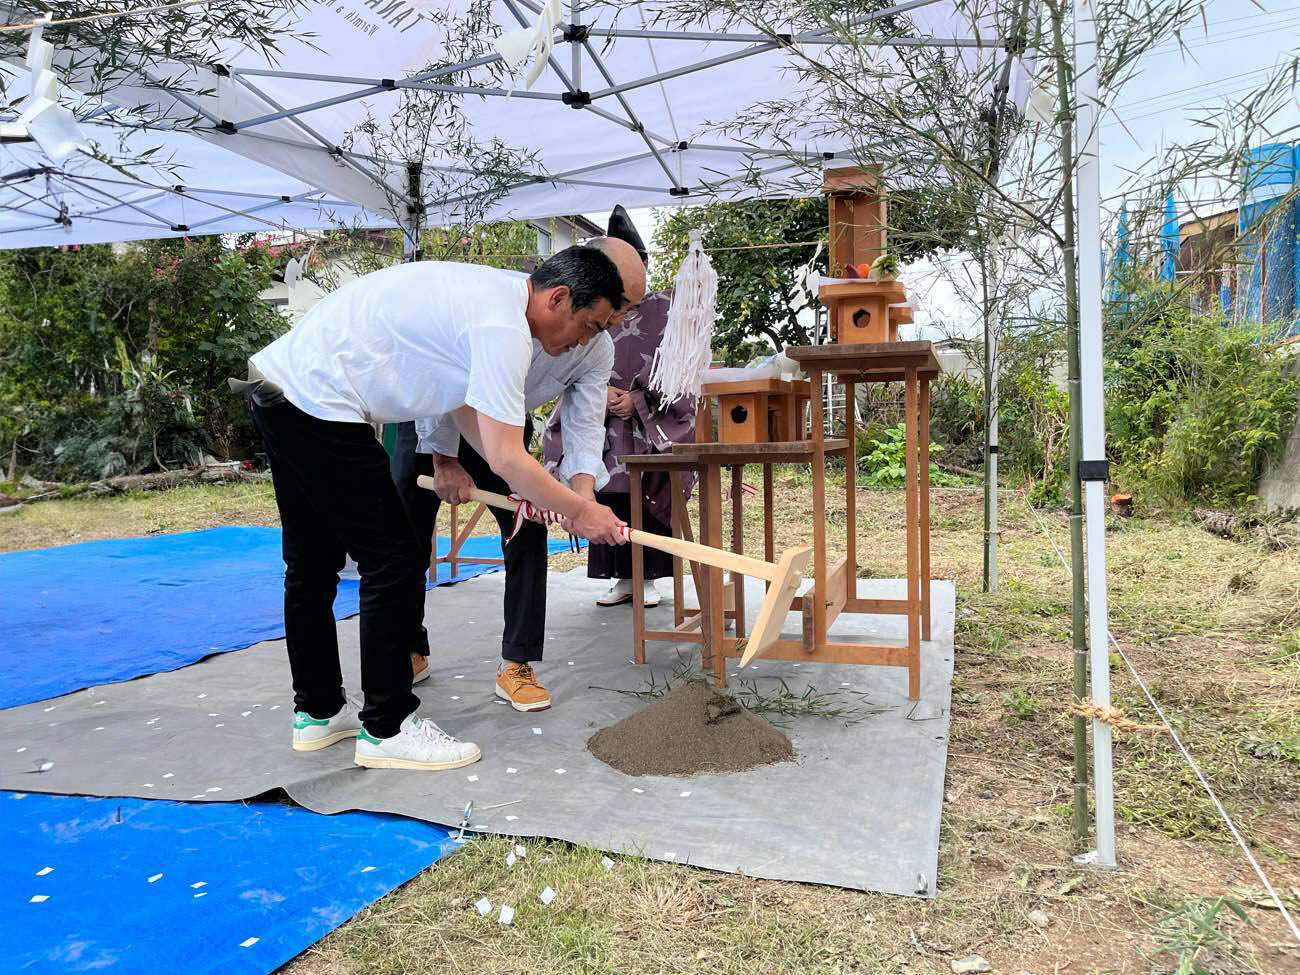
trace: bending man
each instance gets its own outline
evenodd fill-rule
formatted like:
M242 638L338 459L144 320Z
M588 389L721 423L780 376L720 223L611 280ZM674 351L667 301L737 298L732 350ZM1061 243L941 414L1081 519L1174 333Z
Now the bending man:
M286 640L294 691L293 748L311 751L355 735L355 763L370 767L432 770L462 767L479 759L480 748L447 735L431 720L417 718L410 653L421 629L425 563L371 424L452 413L460 433L518 495L564 514L572 531L590 540L617 543L622 524L608 509L558 483L524 449L525 387L535 339L553 356L583 345L600 335L625 301L623 279L611 257L592 248L573 247L559 253L527 278L480 266L434 262L407 263L362 276L324 298L295 328L252 357L248 384L231 384L250 394L250 411L269 457L283 532ZM332 608L339 571L351 553L360 573L360 630L363 706L358 713L344 694Z

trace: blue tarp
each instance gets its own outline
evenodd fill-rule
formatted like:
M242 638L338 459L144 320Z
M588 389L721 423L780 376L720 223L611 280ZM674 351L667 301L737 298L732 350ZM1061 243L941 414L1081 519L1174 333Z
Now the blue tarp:
M109 973L184 972L188 975L262 975L284 964L361 910L457 847L446 829L417 820L364 812L324 816L275 802L193 804L123 798L96 799L0 792L0 832L5 838L0 877L5 905L0 914L4 972L49 973L105 972Z
M278 528L257 526L226 526L203 531L91 542L76 545L0 554L0 709L51 698L86 687L177 669L214 653L234 650L283 635L281 542ZM339 586L334 615L342 619L358 612L358 583L344 578ZM462 554L480 557L501 555L498 536L467 539ZM436 584L443 584L496 570L498 566L462 565L455 580L443 564ZM564 540L551 539L552 552L566 548ZM439 553L447 551L448 540L439 538Z

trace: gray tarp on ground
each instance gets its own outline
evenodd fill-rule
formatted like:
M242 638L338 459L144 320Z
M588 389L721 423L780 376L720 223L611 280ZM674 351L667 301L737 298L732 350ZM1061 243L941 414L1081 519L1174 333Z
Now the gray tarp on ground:
M806 716L786 723L798 761L737 774L683 779L629 777L598 762L584 748L590 735L642 706L638 699L603 688L643 689L650 674L630 663L630 611L597 608L593 601L606 584L577 571L551 578L546 662L540 672L557 705L549 711L520 715L493 698L504 577L496 574L427 593L427 620L434 649L432 679L419 687L423 715L434 717L451 733L480 743L485 758L472 767L438 774L366 769L354 766L349 742L308 754L289 749L291 702L287 661L279 640L168 672L0 712L0 787L11 790L191 800L237 800L280 787L303 806L325 814L354 809L393 812L453 826L470 798L479 808L471 822L484 831L544 837L767 878L812 882L910 895L934 892L948 727L954 608L952 584L934 584L934 640L923 646L923 697L917 706L905 698L905 672L895 669L760 661L752 675L763 689L783 678L795 694L811 684L843 705L885 709L853 724ZM834 633L902 637L903 621L898 617L841 617ZM358 687L356 618L338 623L347 685ZM650 644L651 669L661 683L683 659L668 644ZM902 596L900 581L863 581L866 597ZM671 614L667 600L650 618L664 624ZM762 599L758 589L747 595L751 618ZM76 666L76 648L69 648L68 665Z

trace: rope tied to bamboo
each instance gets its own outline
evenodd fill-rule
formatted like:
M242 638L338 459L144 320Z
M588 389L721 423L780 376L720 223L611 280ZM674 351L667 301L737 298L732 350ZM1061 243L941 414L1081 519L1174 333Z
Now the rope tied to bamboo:
M1071 713L1109 725L1115 730L1133 733L1138 732L1157 734L1166 734L1170 731L1164 724L1144 724L1127 717L1120 708L1114 707L1104 708L1088 698L1081 701L1072 702L1069 709Z

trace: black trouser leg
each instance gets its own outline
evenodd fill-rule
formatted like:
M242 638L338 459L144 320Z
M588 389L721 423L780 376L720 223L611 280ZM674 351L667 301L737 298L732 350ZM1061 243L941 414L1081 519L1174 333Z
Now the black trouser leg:
M391 463L392 477L414 531L414 537L425 566L429 567L432 562L434 531L440 501L435 493L418 485L417 478L421 475L433 475L432 455L417 453L418 439L413 421L398 424L398 433L395 453ZM427 657L429 653L427 630L422 624L411 651Z
M512 540L506 543L514 524L514 513L502 509L490 508L500 527L506 575L503 615L502 658L512 662L536 662L542 659L545 633L548 545L546 526L526 521ZM508 485L463 438L458 459L478 488L505 495L511 493ZM532 425L529 419L524 428L525 446L532 442Z
M286 403L270 407L250 406L254 421L270 459L281 517L286 565L286 635L297 706L316 717L336 713L343 699L332 613L333 595L344 550L355 558L360 576L360 629L362 688L366 700L360 716L367 731L377 737L391 737L419 704L410 687L412 671L409 653L423 608L423 568L411 525L390 476L387 456L368 424L321 421Z

